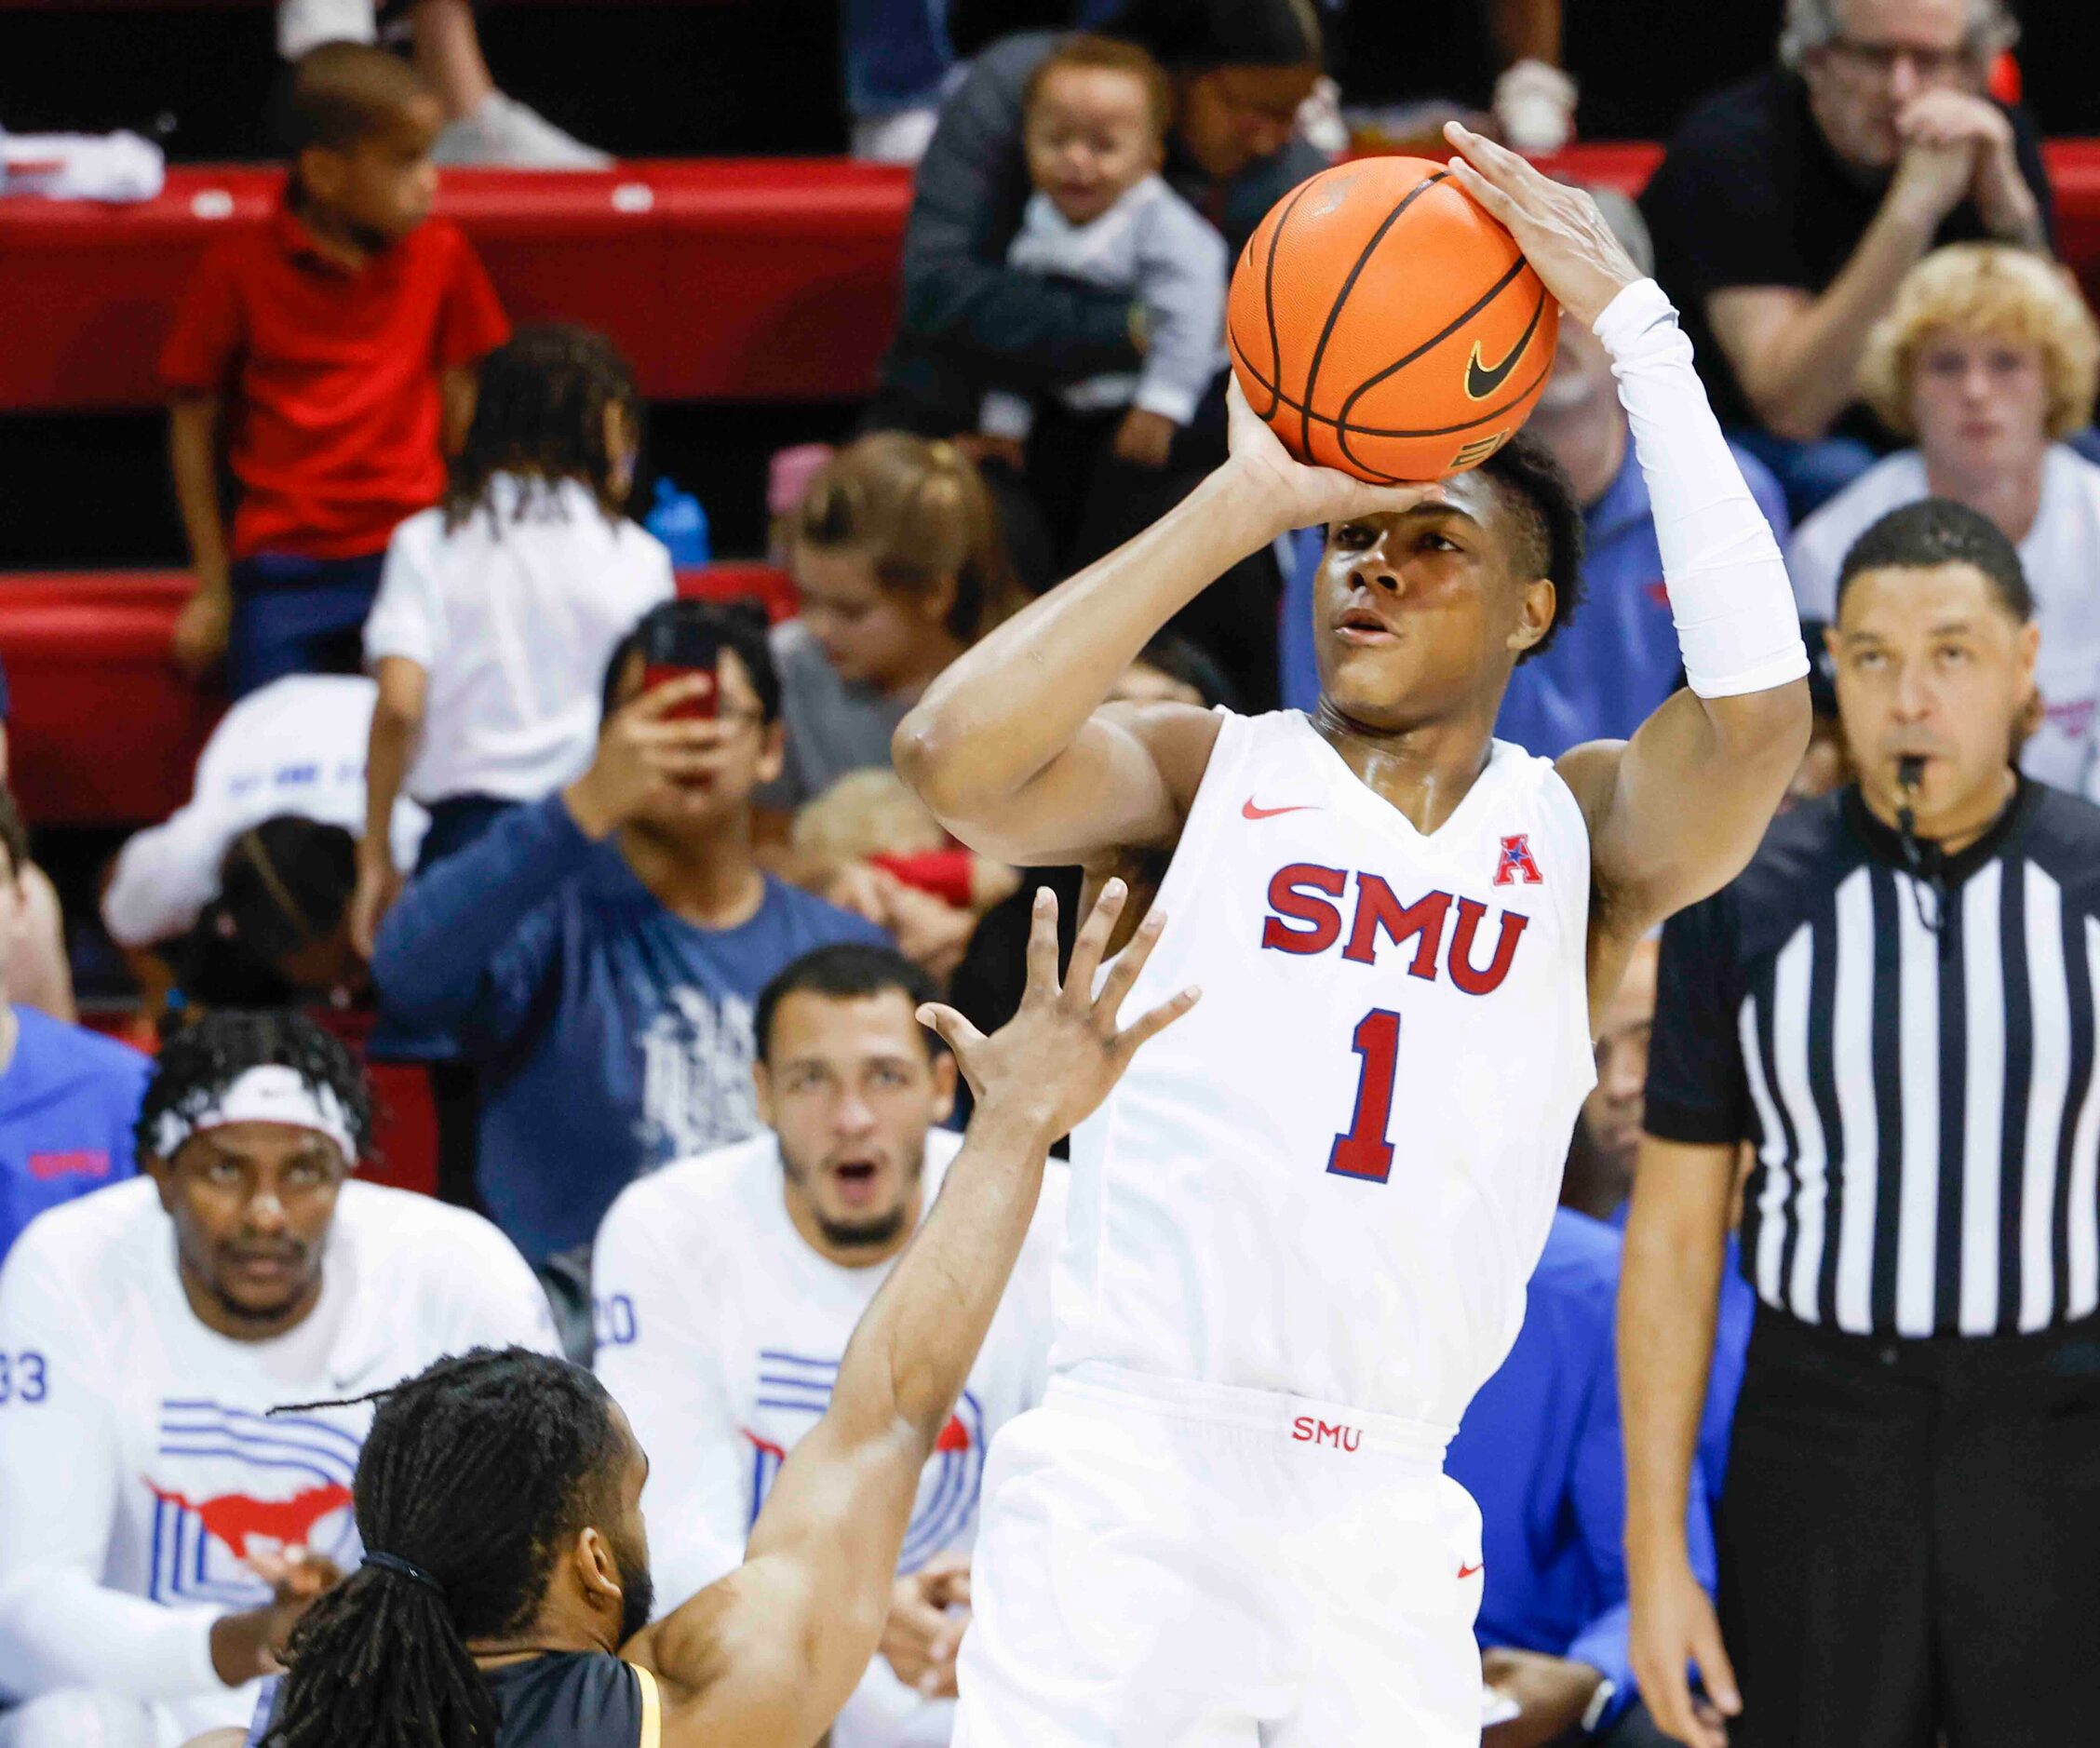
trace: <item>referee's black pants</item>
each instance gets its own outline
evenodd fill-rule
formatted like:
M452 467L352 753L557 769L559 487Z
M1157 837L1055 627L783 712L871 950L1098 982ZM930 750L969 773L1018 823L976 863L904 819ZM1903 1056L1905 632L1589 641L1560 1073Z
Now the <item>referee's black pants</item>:
M1720 1614L1745 1708L1730 1730L1730 1748L2062 1748L2100 1740L2100 1318L2031 1336L1890 1341L1825 1332L1760 1308L1734 1424L1721 1518Z

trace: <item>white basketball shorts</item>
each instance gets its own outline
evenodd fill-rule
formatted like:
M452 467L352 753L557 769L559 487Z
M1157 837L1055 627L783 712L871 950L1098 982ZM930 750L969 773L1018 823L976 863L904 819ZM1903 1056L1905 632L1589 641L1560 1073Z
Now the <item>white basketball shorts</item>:
M1091 1364L1053 1378L1043 1405L1011 1421L991 1444L973 1574L974 1620L962 1646L956 1748L1478 1748L1483 1688L1473 1625L1480 1596L1480 1517L1472 1499L1440 1469L1448 1431L1269 1392L1166 1380Z

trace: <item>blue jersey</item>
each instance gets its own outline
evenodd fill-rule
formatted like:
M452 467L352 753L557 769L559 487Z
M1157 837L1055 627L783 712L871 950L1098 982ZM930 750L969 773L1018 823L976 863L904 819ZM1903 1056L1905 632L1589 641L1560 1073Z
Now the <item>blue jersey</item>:
M146 1057L120 1043L27 1008L16 1007L19 1034L13 1056L0 1075L0 1260L28 1222L44 1210L134 1175L135 1168L132 1130L152 1067Z
M587 840L559 797L508 811L468 847L437 863L411 882L383 925L372 965L384 1017L412 1031L444 1030L481 1067L478 1185L494 1220L532 1263L589 1244L612 1200L638 1174L742 1139L760 1127L752 1080L755 1002L767 981L801 955L831 942L887 940L872 924L768 877L757 914L733 928L701 928L669 912L638 879L612 840Z

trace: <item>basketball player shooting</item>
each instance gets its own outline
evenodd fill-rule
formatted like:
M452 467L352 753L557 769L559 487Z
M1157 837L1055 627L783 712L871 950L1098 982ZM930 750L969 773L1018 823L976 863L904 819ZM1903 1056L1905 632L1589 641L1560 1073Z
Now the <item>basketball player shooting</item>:
M1594 1077L1590 1029L1641 935L1734 876L1756 847L1807 742L1807 663L1780 554L1721 438L1670 303L1621 250L1590 198L1458 128L1450 176L1508 229L1567 317L1592 326L1610 353L1651 496L1689 682L1626 742L1589 744L1549 762L1490 737L1513 666L1544 644L1579 587L1579 515L1563 475L1520 435L1473 471L1424 486L1377 487L1295 462L1233 388L1231 459L1155 527L1035 602L949 667L897 732L896 764L947 826L979 853L1145 881L1172 918L1130 997L1141 1003L1201 976L1204 1006L1153 1046L1077 1134L1049 1393L993 1444L963 1650L956 1748L1333 1748L1369 1742L1454 1748L1481 1737L1479 1513L1440 1468L1446 1441L1516 1335L1577 1109ZM1313 612L1323 692L1316 713L1245 718L1175 705L1103 706L1124 666L1212 579L1286 530L1326 525Z

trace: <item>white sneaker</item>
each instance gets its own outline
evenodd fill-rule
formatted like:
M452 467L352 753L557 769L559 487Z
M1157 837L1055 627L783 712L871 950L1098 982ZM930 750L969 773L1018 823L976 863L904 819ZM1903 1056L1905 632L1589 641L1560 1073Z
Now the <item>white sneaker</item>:
M442 165L473 165L562 170L595 170L612 168L613 157L574 139L526 105L499 91L492 93L474 113L449 125L440 135L432 153L433 161Z
M309 49L327 41L348 41L370 44L377 40L375 0L278 0L276 21L278 52L285 61L296 61Z

